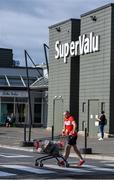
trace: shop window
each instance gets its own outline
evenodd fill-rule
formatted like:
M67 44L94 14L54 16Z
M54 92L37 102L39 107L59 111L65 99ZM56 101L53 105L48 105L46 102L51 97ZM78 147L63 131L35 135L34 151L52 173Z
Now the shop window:
M1 124L5 124L6 119L7 115L13 113L14 111L14 104L12 103L1 103L1 108L0 121Z
M34 104L34 122L37 123L41 123L41 104Z
M86 107L86 103L84 101L82 104L82 112L85 112Z
M16 111L17 121L21 122L19 123L25 122L25 116L26 108L26 104L16 104Z

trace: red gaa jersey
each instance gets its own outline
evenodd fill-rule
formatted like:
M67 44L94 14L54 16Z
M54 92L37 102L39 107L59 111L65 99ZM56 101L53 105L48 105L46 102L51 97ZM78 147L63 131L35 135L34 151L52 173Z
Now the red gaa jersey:
M67 119L65 116L64 120L65 130L69 136L69 133L73 131L73 127L75 122L74 117L70 115ZM77 135L77 132L75 132L71 135Z

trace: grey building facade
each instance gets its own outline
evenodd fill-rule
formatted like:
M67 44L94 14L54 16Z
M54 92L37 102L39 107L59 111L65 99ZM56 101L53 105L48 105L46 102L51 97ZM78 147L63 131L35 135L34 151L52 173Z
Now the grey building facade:
M79 131L84 131L85 124L88 130L89 136L95 136L98 132L98 127L95 126L95 122L96 118L103 109L106 113L107 119L107 125L105 128L105 132L108 134L114 134L114 115L113 111L114 103L114 63L113 58L114 54L113 50L114 42L114 4L109 4L91 11L81 15L81 19L79 20L73 19L54 25L49 28L49 44L50 48L49 55L49 85L48 116L48 126L51 127L54 123L55 131L56 132L60 131L62 127L63 117L63 113L66 109L70 110L77 120L78 124Z
M80 85L79 83L80 88L79 109L79 120L80 124L79 129L83 131L83 126L84 122L86 122L88 130L90 136L94 136L96 135L98 131L98 127L95 127L95 122L96 118L103 109L106 113L106 114L108 121L107 125L105 128L105 132L109 134L114 134L114 115L113 111L114 103L114 90L113 92L114 84L114 75L113 68L114 64L113 59L113 54L114 34L113 36L114 28L114 6L113 4L109 4L105 6L84 14L81 17L81 34L88 34L91 32L95 32L93 33L99 35L99 51L97 52L84 55L80 55Z

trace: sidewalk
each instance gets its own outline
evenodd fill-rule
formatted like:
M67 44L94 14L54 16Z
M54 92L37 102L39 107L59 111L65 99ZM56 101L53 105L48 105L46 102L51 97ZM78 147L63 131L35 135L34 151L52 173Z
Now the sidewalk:
M0 127L0 147L2 147L14 149L29 151L33 151L33 147L22 147L21 145L24 140L24 128L17 128L13 127L9 128L4 127ZM90 155L86 155L86 158L98 159L113 160L114 160L114 138L107 138L102 141L98 141L98 139L96 138L89 138L88 136L87 141L87 148L92 148L92 154ZM51 137L51 131L48 130L44 128L32 128L31 131L31 141L34 141L32 140L37 139ZM84 136L79 135L78 138L77 144L79 149L82 148L86 148L84 147L85 143L84 140ZM29 130L27 127L27 131L26 135L27 139L26 139L28 142L28 138ZM72 150L71 155L73 158L75 155Z

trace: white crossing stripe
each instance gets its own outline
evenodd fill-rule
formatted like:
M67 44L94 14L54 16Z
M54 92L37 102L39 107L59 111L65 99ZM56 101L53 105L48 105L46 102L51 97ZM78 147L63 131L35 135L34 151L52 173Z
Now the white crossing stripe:
M4 172L2 171L0 171L0 177L3 177L16 175L16 174Z
M28 166L16 165L1 165L2 167L15 169L18 170L20 170L32 173L41 174L56 173L50 170L41 169L29 167Z
M106 167L104 168L92 165L88 165L84 164L83 167L91 168L91 169L99 171L103 171L114 172L114 169L112 168L108 168ZM108 165L107 163L106 166L114 166L114 164L111 165L111 164Z
M68 173L68 171L71 172L83 173L87 172L91 172L91 170L87 170L79 168L80 167L71 168L67 167L63 167L56 165L45 165L45 167L56 169L61 170L66 170Z
M96 167L92 169L94 170L107 172L114 172L114 168L104 168L100 167Z
M99 162L104 163L106 164L107 163L114 163L114 160L103 160Z
M91 168L96 168L98 166L84 164L82 167Z
M28 157L32 157L34 156L24 155L19 154L7 153L0 153L1 158L2 157L11 158L19 158Z
M114 164L106 164L106 166L110 166L114 167Z

